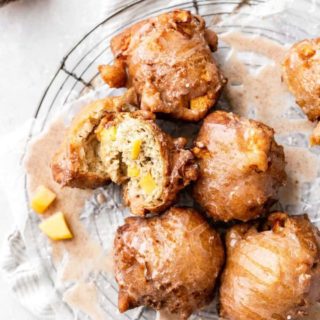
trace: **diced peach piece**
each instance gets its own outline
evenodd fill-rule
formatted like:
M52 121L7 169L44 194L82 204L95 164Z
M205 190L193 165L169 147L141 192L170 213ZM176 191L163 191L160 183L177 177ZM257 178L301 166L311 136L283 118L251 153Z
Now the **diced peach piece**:
M46 219L42 222L39 225L40 230L50 238L50 239L55 240L64 240L73 238L73 236L67 224L63 213L62 212L58 212Z
M147 173L140 181L140 186L146 194L151 194L157 186L155 181L150 173Z
M140 171L138 167L134 166L132 167L128 167L128 169L127 173L130 178L138 177L140 175Z
M135 140L132 144L131 154L131 158L132 160L136 160L137 159L139 155L141 150L142 140Z
M117 132L117 128L115 126L111 126L111 127L103 129L99 132L97 134L99 141L105 140L114 141L116 140Z
M198 111L206 110L208 107L210 102L207 96L201 96L190 100L190 106L191 110L200 110Z
M32 198L30 206L36 212L40 214L44 213L46 210L52 203L55 199L56 198L56 194L43 185L41 185L36 189L35 193Z

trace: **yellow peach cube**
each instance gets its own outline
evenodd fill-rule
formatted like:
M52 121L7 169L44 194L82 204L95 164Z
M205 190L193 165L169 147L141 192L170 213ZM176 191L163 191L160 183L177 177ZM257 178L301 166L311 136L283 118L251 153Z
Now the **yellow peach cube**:
M98 138L100 141L105 140L114 141L116 140L117 132L117 128L115 126L111 126L111 127L104 129L97 133Z
M128 169L127 173L130 178L138 177L140 173L140 171L138 167L134 166L132 167L128 167Z
M210 103L210 102L207 96L201 96L190 100L190 106L191 110L200 110L198 111L206 110L208 107Z
M42 185L41 185L36 189L35 193L32 198L31 203L30 205L33 210L40 214L44 213L45 211L51 204L55 199L56 198L56 194L54 193L46 187Z
M142 140L135 140L132 144L131 154L131 158L132 160L136 160L137 159L139 155L141 150Z
M50 217L42 221L39 225L40 230L50 238L50 239L55 240L64 240L73 238L73 236L67 224L63 213L62 212L58 212L56 213Z
M247 155L247 160L248 158L247 165L248 166L256 166L259 170L263 172L267 171L268 167L269 167L268 162L268 157L266 153L258 150L258 151L249 152Z
M140 186L146 194L151 194L157 186L155 181L150 173L147 173L140 181Z

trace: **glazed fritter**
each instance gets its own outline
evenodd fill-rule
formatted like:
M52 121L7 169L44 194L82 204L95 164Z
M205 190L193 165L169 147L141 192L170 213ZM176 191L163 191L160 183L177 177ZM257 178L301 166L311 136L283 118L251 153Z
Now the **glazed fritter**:
M206 117L195 142L194 154L197 156L200 169L200 175L195 185L193 194L197 202L206 210L207 214L211 216L216 220L229 221L234 219L245 221L252 219L264 213L269 206L275 202L279 187L283 185L286 179L284 154L283 148L274 141L274 130L259 122L240 117L232 113L217 111Z
M114 246L115 275L119 286L119 307L120 313L139 306L147 306L159 310L165 310L172 314L176 314L182 319L186 319L195 311L212 301L215 282L224 261L224 250L219 235L205 220L200 214L193 209L183 208L172 208L162 216L147 218L133 217L127 218L125 224L119 228L116 234Z
M222 284L220 290L220 314L224 319L235 320L277 320L296 319L308 311L308 307L320 299L320 233L310 222L307 215L289 217L286 213L275 213L270 216L265 224L261 226L246 224L233 227L227 234L227 263L222 278Z
M205 21L199 16L192 15L189 11L175 10L175 11L142 21L134 25L112 39L111 46L116 61L113 66L107 65L98 67L102 77L111 87L133 86L137 91L141 104L141 109L150 111L154 113L163 113L175 118L191 121L197 121L203 118L211 107L215 104L226 81L219 71L210 50L215 51L217 47L217 37L214 32L205 28Z
M157 213L162 211L169 207L176 198L178 192L192 181L197 179L198 173L198 167L191 151L183 149L187 141L183 138L173 139L159 128L152 119L154 114L144 111L133 113L127 113L109 114L100 125L96 132L100 142L99 157L102 161L107 175L116 183L124 185L124 201L130 207L133 214L142 215L150 212Z
M55 181L64 186L83 188L95 188L103 185L110 180L108 175L105 171L102 162L97 156L97 151L99 147L99 142L94 131L106 114L130 109L134 108L131 105L137 104L137 98L134 90L128 90L123 96L113 97L108 97L104 99L94 101L87 106L75 117L66 133L65 138L59 149L54 156L51 163L52 174Z
M294 95L298 104L311 121L319 120L320 116L320 38L310 39L299 42L292 46L287 55L283 63L283 78L292 94Z

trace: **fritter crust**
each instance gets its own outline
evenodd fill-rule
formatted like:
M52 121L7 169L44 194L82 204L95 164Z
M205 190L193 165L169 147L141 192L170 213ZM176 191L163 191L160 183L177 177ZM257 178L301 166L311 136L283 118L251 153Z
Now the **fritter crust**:
M206 117L195 142L194 152L198 159L200 175L195 185L193 194L197 202L216 220L229 221L234 219L245 221L252 219L264 213L269 206L277 200L277 192L286 180L284 155L283 148L275 142L273 129L257 121L245 119L234 114L221 111L217 111Z
M114 244L115 274L119 287L119 308L121 312L143 305L159 310L160 309L179 315L181 319L187 319L191 313L202 307L211 301L216 280L224 260L224 250L218 233L213 229L209 225L201 215L193 209L183 208L172 208L163 215L146 219L135 217L127 218L125 224L118 229Z
M211 107L215 104L226 81L219 71L210 51L217 49L217 35L212 31L205 28L205 21L199 16L193 15L188 11L177 10L139 22L112 39L111 47L116 60L113 66L108 65L99 67L102 78L112 87L119 87L125 85L136 88L141 104L141 109L157 113L163 113L175 118L191 121L197 121L203 118Z
M302 109L303 111L311 121L319 120L320 116L320 38L316 38L314 39L307 39L294 44L288 52L283 63L283 78L292 94L295 96L297 103Z
M263 226L248 224L235 226L229 231L226 238L227 252L227 263L222 278L222 284L220 290L220 313L223 318L231 320L244 320L295 319L306 312L308 307L320 299L319 287L320 283L320 233L310 222L307 215L295 216L291 217L284 213L278 213L271 214Z
M68 129L64 140L60 147L55 154L51 162L51 169L54 180L63 186L82 188L95 188L104 185L110 180L103 169L102 163L97 157L97 151L99 144L95 134L95 130L105 115L111 113L127 110L129 105L133 105L138 104L134 90L128 90L123 96L113 97L109 97L95 101L86 106L74 119Z

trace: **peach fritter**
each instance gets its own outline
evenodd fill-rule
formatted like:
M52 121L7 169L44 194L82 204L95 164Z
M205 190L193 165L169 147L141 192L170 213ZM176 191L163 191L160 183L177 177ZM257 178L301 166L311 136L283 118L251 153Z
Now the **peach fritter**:
M284 149L275 142L273 129L257 121L247 119L234 114L221 111L217 111L206 117L197 137L193 151L198 159L200 174L194 188L194 196L197 202L206 210L207 214L216 220L229 221L234 219L243 221L247 221L265 213L268 208L276 201L278 189L284 184L286 177L285 170Z
M191 314L211 301L216 280L224 260L224 250L219 235L195 209L173 207L163 215L149 218L133 217L127 218L124 225L118 228L115 239L114 253L115 263L115 274L119 287L119 307L120 313L139 306L147 306L157 310L161 309L177 315L182 319L187 319Z
M318 120L320 117L320 38L308 39L294 44L288 52L283 63L283 78L292 94L294 95L298 104L311 121Z
M99 67L100 74L106 83L113 87L120 87L125 86L134 87L139 97L142 109L156 113L160 113L188 121L197 121L203 118L210 108L215 104L226 81L220 73L210 51L215 51L217 47L217 36L213 31L206 29L205 22L200 16L193 15L188 11L177 10L139 22L112 39L111 44L112 51L115 57L114 65L104 65Z
M291 217L284 213L274 213L261 225L244 224L233 227L228 233L226 238L227 252L227 261L225 270L222 277L222 284L220 290L220 314L224 319L235 320L274 320L296 319L307 312L309 306L315 304L320 298L319 288L320 284L320 234L316 227L312 225L306 215L296 216Z

